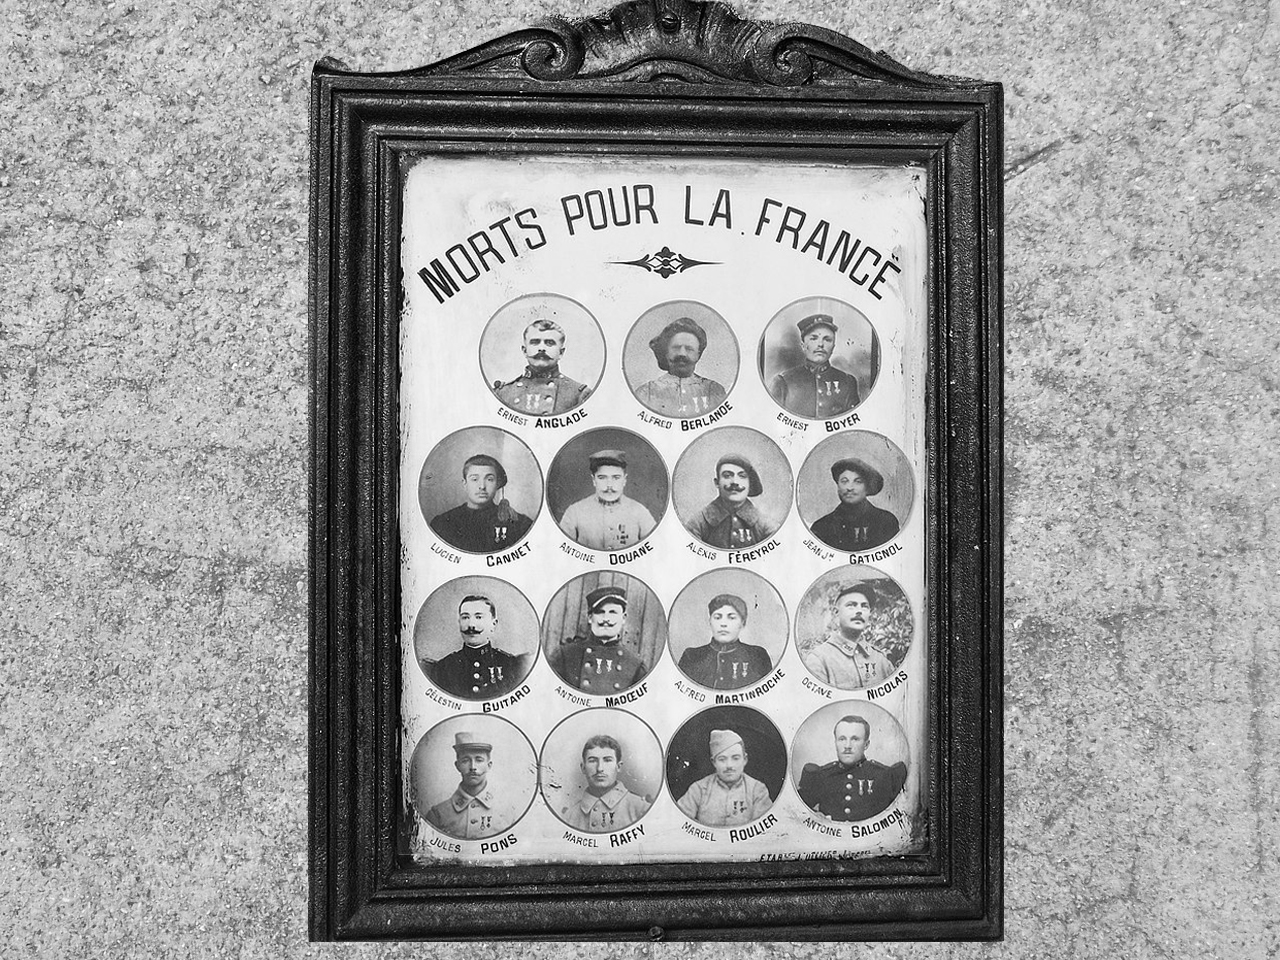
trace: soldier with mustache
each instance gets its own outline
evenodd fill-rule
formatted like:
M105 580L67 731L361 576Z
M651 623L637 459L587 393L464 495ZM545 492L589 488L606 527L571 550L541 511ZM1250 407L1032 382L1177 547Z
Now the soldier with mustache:
M836 617L836 630L802 657L805 666L816 678L833 687L846 690L858 689L885 679L893 673L893 666L883 652L869 642L867 632L877 601L876 595L870 584L854 583L841 588L833 604Z
M584 692L601 696L618 694L638 684L648 672L647 666L624 642L627 613L627 596L624 588L615 586L597 587L587 594L588 634L567 639L548 656L548 664L565 683Z
M714 480L718 493L717 497L695 517L688 526L690 532L709 546L734 550L744 548L765 540L775 532L780 524L766 518L749 498L762 495L763 487L758 474L751 462L741 455L729 454L721 457L717 463Z
M510 692L517 687L528 673L531 665L529 656L509 653L494 646L492 641L499 623L495 606L487 596L470 594L460 600L458 611L459 629L462 639L461 648L434 662L423 661L422 668L431 682L444 691L460 698L473 701L493 699Z
M800 320L797 325L804 362L775 376L769 387L769 392L777 403L792 414L809 419L826 419L839 416L859 404L860 398L856 377L830 364L830 358L835 348L838 330L834 318L826 314L814 314Z
M528 325L523 332L522 350L527 364L522 375L511 381L494 383L494 391L500 401L512 409L538 417L555 415L567 412L582 404L590 394L590 388L562 374L559 365L566 348L566 334L559 324L547 319L537 319Z
M715 381L696 374L695 369L707 347L707 336L703 327L691 318L681 317L668 324L649 343L657 364L664 375L643 384L636 390L636 398L648 408L662 415L682 419L697 417L718 407L726 397L725 387Z

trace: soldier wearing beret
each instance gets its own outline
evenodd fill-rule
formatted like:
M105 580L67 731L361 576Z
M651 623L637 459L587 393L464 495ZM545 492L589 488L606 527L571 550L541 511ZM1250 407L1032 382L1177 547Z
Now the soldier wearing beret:
M709 748L715 772L694 782L677 801L678 808L689 818L703 825L715 827L737 826L754 821L765 814L773 802L766 785L745 773L749 757L741 736L732 730L712 730L709 739Z
M583 746L581 768L587 784L578 799L561 810L561 818L571 826L579 830L596 833L612 832L625 829L642 818L652 805L650 799L632 794L618 779L623 765L623 749L617 740L607 735L597 735L588 739Z
M491 553L506 549L524 538L532 525L532 520L514 509L500 494L507 484L507 474L501 463L485 453L467 457L462 469L462 479L465 503L438 515L430 521L430 528L443 540L455 548L471 553Z
M455 765L460 775L460 784L451 796L430 808L426 816L427 822L445 834L458 839L481 839L496 835L511 826L519 818L519 812L498 795L488 781L492 756L492 744L482 741L471 732L460 732L455 735L454 751L456 756Z
M509 653L494 646L492 640L498 625L496 609L490 598L480 595L467 595L461 599L458 610L459 629L462 639L461 648L434 662L423 661L422 666L431 682L452 695L469 700L485 700L504 695L517 687L530 670L530 657Z
M623 495L627 481L627 456L622 450L601 450L587 458L594 489L594 494L569 505L559 522L562 531L573 540L587 548L614 551L633 545L648 537L657 523L644 505Z
M697 515L689 526L689 531L708 545L724 549L740 549L765 540L775 532L779 525L765 517L749 498L763 494L762 483L752 463L745 457L738 455L724 455L717 463L714 481L718 492L718 496Z
M707 336L703 327L691 318L681 317L668 324L649 344L658 366L665 374L641 385L636 391L637 399L651 410L669 417L686 419L699 416L719 406L725 400L726 392L722 384L694 373L696 366L707 347Z
M799 797L814 811L836 821L860 821L876 816L890 805L900 792L905 782L907 769L902 761L887 766L864 756L870 737L870 724L861 716L850 715L840 718L833 729L837 759L827 765L805 764L798 788Z
M883 652L871 643L866 634L876 602L876 595L869 585L860 583L843 586L835 600L836 630L802 657L805 666L816 678L833 687L847 690L858 689L885 679L893 673L893 665Z
M834 510L814 522L811 529L816 537L835 549L852 553L867 550L886 543L898 534L900 527L895 515L870 503L867 498L879 494L883 488L884 480L880 472L865 461L855 458L846 458L838 461L830 468L840 502Z
M597 588L587 594L589 636L566 639L548 658L549 664L558 676L568 684L584 692L603 696L617 694L638 684L647 673L647 665L622 642L625 633L627 602L625 589L610 586Z
M710 642L686 649L680 657L678 669L694 682L716 690L737 689L753 684L767 675L772 668L771 658L765 648L741 642L740 635L748 621L747 605L742 598L731 594L722 594L713 598L708 604L711 634Z
M857 379L850 374L830 364L830 358L835 346L837 327L832 316L824 314L815 314L798 321L798 327L804 362L775 376L768 389L777 403L794 415L810 419L825 419L839 416L856 406L860 400Z
M549 416L569 412L584 402L590 394L590 388L562 374L558 365L565 351L565 331L554 321L538 318L524 329L522 349L527 365L522 375L508 382L495 381L494 390L499 400L508 407L533 416Z

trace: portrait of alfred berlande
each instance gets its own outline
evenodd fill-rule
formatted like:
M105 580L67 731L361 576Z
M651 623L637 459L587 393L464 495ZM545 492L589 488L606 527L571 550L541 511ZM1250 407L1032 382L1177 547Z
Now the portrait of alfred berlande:
M802 724L797 734L793 770L800 799L813 811L833 821L852 822L870 819L885 811L901 793L907 779L906 747L905 738L896 720L883 709L862 701L848 701L822 708Z
M719 314L706 305L693 301L671 301L651 308L640 317L629 332L623 351L623 372L637 400L645 407L661 416L677 419L692 419L713 411L723 403L736 380L739 362L737 342L730 327Z
M419 479L419 503L433 533L449 546L466 553L485 554L500 552L514 547L528 535L542 502L542 478L530 449L514 436L497 428L477 426L458 431L442 439L427 457Z
M673 484L674 500L677 514L688 532L707 546L728 550L743 550L766 540L780 528L791 506L792 476L785 456L775 443L760 432L744 427L715 428L693 441L677 463Z
M597 321L580 303L554 294L534 294L515 299L498 310L487 324L480 345L482 375L498 400L511 410L536 417L548 417L571 412L586 401L598 383L604 368L605 344Z
M761 340L759 360L761 376L769 393L777 404L793 416L816 420L838 417L856 408L868 395L877 376L880 362L878 337L870 323L861 313L849 305L832 298L813 297L788 305L770 321Z
M856 430L838 433L822 441L806 459L799 473L797 501L802 520L818 540L837 551L857 553L877 548L896 538L911 509L914 495L914 480L906 457L890 440L876 433Z

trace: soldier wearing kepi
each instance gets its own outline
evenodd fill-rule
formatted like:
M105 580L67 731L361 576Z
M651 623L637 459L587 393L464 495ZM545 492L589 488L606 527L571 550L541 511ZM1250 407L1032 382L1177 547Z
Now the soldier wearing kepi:
M618 741L608 735L597 735L588 739L583 746L581 768L587 784L580 797L562 810L561 816L570 826L583 831L597 833L618 831L627 828L646 814L652 802L632 793L618 780L623 764L623 750Z
M523 332L522 351L526 359L526 368L522 375L508 382L495 381L494 390L499 400L510 408L535 416L549 416L567 412L582 404L590 394L590 388L562 374L559 365L566 349L566 339L564 329L552 320L538 319L529 324Z
M500 833L514 823L519 815L494 790L487 780L491 767L492 745L482 741L471 732L460 732L455 735L454 751L456 756L455 765L460 775L460 784L451 797L431 807L426 816L427 822L445 834L458 839L482 839Z
M708 602L711 637L710 643L688 648L682 653L678 665L679 670L696 683L717 690L741 688L762 679L772 668L771 658L765 648L742 642L740 636L748 620L747 604L742 598L731 594L720 594Z
M588 465L594 488L594 494L572 504L566 509L559 522L562 531L576 542L591 549L614 551L633 545L649 536L657 524L650 511L642 504L624 495L627 482L627 456L622 450L601 450L589 456Z
M464 503L436 516L429 524L433 532L452 547L471 553L490 553L502 550L518 542L526 536L532 525L532 520L514 509L500 494L508 482L506 471L497 459L487 454L477 454L467 458L461 471L465 498Z
M775 376L769 387L769 391L777 403L794 415L811 419L826 419L841 415L859 403L860 397L856 377L830 364L830 358L834 350L837 326L831 315L815 314L798 321L798 326L804 363Z
M682 419L697 417L719 406L725 400L726 390L718 382L696 374L695 369L707 346L707 336L703 327L691 318L681 317L668 324L649 344L658 366L665 374L643 384L636 391L637 398L648 408L666 416Z
M767 786L744 772L749 758L742 737L732 730L712 730L709 739L709 747L715 772L693 783L677 801L678 808L689 818L703 825L715 827L737 826L756 820L767 812L772 803Z
M897 535L900 529L898 520L893 514L870 503L867 498L879 494L885 485L883 475L868 463L857 458L844 458L832 465L831 473L840 502L836 509L815 521L811 528L814 535L833 548L851 553L871 549L887 542Z
M841 718L833 728L837 759L825 765L805 764L798 788L799 796L811 809L835 821L858 821L872 818L888 807L901 791L906 779L906 765L900 761L889 766L867 758L865 752L869 743L870 725L862 716L848 715Z
M749 498L762 495L763 487L758 474L750 461L741 455L725 455L717 462L715 480L718 496L695 517L689 527L690 532L708 545L724 549L740 549L765 540L777 529L778 525L765 518Z
M469 700L484 700L504 695L517 687L529 671L529 657L509 653L494 646L492 641L498 625L497 609L489 598L481 595L467 595L461 599L458 610L459 629L463 644L461 648L434 662L422 661L424 672L434 684L452 695Z
M600 695L612 695L628 689L640 682L647 673L647 665L622 643L626 622L627 600L625 591L618 587L600 587L587 594L589 636L566 639L548 658L549 666L568 684L584 692Z
M837 630L803 656L805 667L816 677L831 686L846 690L857 689L879 682L892 674L894 668L888 658L865 636L876 604L876 596L869 584L855 583L844 586L838 593L834 603L837 625Z

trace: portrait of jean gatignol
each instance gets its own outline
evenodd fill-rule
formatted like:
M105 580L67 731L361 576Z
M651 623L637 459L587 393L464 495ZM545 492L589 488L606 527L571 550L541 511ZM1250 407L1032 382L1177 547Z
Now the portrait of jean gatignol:
M898 537L912 509L915 484L908 460L896 444L879 434L863 430L840 431L824 439L805 460L799 473L797 503L801 518L814 536L825 545L841 552L856 553L870 551L889 543Z
M623 351L624 374L635 397L647 409L663 417L686 420L703 416L719 408L736 382L739 360L738 342L727 322L710 307L695 301L670 301L656 306L642 314L629 332Z

